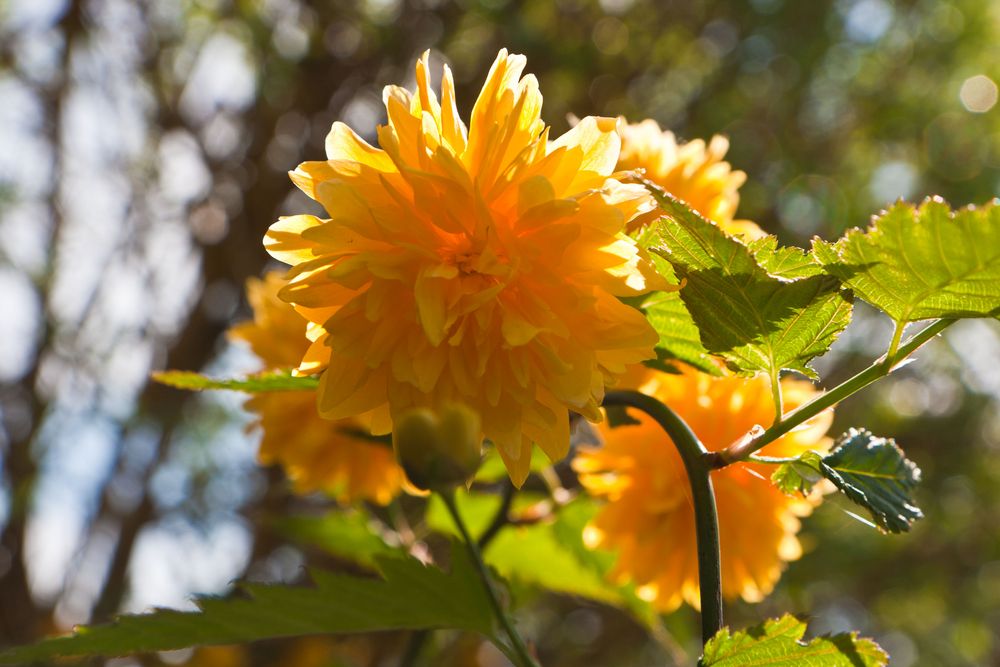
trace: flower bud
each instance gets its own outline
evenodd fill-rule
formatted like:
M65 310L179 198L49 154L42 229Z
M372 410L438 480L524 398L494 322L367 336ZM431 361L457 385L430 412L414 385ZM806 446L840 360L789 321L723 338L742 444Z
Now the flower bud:
M480 464L482 451L482 436L479 415L463 404L449 404L437 411L426 408L415 408L406 411L395 420L393 435L393 445L398 459L412 484L422 490L438 490L465 483L474 475Z

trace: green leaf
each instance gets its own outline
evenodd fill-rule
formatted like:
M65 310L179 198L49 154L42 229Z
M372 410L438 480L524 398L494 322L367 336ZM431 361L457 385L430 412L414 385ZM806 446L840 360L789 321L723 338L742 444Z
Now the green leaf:
M924 516L908 495L920 480L920 470L891 439L876 437L867 431L852 428L839 438L832 451L824 456L810 450L794 460L782 462L771 478L777 487L787 494L808 493L816 482L823 478L828 479L851 500L867 509L878 526L885 531L896 533L908 531L914 521ZM755 459L767 463L766 458Z
M875 218L866 232L854 228L834 244L815 240L812 252L828 273L837 277L860 297L885 312L894 320L902 323L933 318L961 318L992 317L1000 315L1000 206L996 202L980 207L969 207L953 212L941 198L928 198L918 208L900 201Z
M720 375L721 371L701 342L699 330L683 302L678 291L666 292L654 292L639 299L634 305L645 313L650 323L659 335L660 339L656 347L657 359L646 364L667 372L677 372L669 362L680 361L711 375ZM672 265L660 256L654 254L650 257L658 273L671 285L680 284ZM646 250L656 238L654 225L639 230L635 241Z
M781 464L771 476L772 482L783 492L789 495L797 493L808 494L814 485L824 477L819 467L823 457L816 452L808 451L801 455L798 459Z
M813 378L817 375L808 365L810 360L826 352L850 321L852 307L849 295L842 291L838 280L809 267L808 257L797 251L777 248L776 242L756 243L749 247L652 184L646 184L666 214L656 227L657 239L650 249L672 263L678 277L687 283L678 293L700 332L700 340L708 352L722 356L732 369L743 374L764 372L775 378L783 369L794 370Z
M375 557L382 578L365 578L321 571L311 571L315 587L241 584L239 594L224 599L207 597L196 600L200 612L158 610L149 614L122 616L109 625L80 628L71 636L46 640L34 645L11 649L0 653L0 664L18 664L67 656L112 656L178 649L193 646L239 643L271 638L331 633L353 633L392 629L452 628L479 633L497 642L489 601L467 553L459 544L452 544L451 573L426 565L407 555L397 554Z
M275 521L274 526L278 532L299 543L312 545L335 556L369 567L375 567L377 557L399 554L402 550L387 543L380 534L372 519L363 512L355 510L332 511L322 516L302 516L282 517Z
M904 453L893 440L873 436L870 432L852 428L839 439L834 449L820 462L820 471L854 502L868 509L877 525L884 530L895 533L908 531L914 520L924 517L921 510L915 506L909 494L920 480L920 470L913 462L905 458Z
M760 665L798 667L881 667L888 664L889 656L872 640L858 637L856 632L817 637L807 642L802 641L807 624L792 616L787 614L778 619L771 619L749 629L733 633L725 627L706 644L701 664L707 667L747 667Z
M219 379L210 378L195 372L185 371L164 371L152 373L152 377L156 382L176 388L190 390L225 389L255 393L277 391L302 391L317 390L319 383L319 378L315 376L294 376L288 371L268 371L243 378Z
M770 275L791 280L822 275L824 271L811 255L801 248L790 246L777 247L777 237L767 236L751 242L748 247L759 265L767 271Z

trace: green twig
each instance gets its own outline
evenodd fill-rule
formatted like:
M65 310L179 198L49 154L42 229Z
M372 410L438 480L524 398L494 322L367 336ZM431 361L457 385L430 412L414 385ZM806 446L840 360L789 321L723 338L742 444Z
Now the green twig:
M897 322L894 331L888 350L885 355L883 363L886 367L887 372L890 371L897 361L896 357L906 324L905 322Z
M893 367L953 323L952 319L939 319L912 336L895 350L892 355L887 354L853 377L794 410L756 437L744 438L724 450L711 454L712 467L720 468L745 459L788 432L879 379L889 374ZM896 331L901 334L901 327Z
M624 406L641 410L654 419L669 436L681 457L690 483L694 505L702 621L702 638L704 644L722 628L723 618L719 530L716 503L710 476L711 470L709 453L684 421L659 400L636 391L623 390L609 392L604 399L604 406Z
M501 493L501 504L490 524L478 538L477 543L480 550L484 550L488 545L499 533L502 528L510 523L509 513L516 490L508 478ZM414 667L432 631L424 629L412 632L403 653L400 663L400 667Z
M770 373L770 382L775 415L773 424L779 424L784 413L782 393L779 375L780 371L776 368Z
M508 478L505 482L501 495L501 503L494 517L486 529L482 532L477 540L477 545L480 550L484 550L500 531L505 526L510 522L509 514L515 493L516 489L513 484Z
M495 615L511 642L512 653L509 657L515 658L519 667L540 667L532 655L503 608L498 594L491 577L488 572L477 543L471 536L458 510L453 489L440 491L440 495L461 535L486 591Z

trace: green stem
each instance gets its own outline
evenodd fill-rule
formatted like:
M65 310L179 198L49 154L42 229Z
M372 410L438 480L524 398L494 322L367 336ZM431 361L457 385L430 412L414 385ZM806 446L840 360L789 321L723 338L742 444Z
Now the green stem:
M501 505L487 529L478 537L477 544L480 550L484 550L489 544L509 522L509 513L516 489L508 478L504 485L501 495ZM430 636L431 630L417 630L411 634L400 663L400 667L413 667Z
M477 543L471 536L458 510L453 489L439 491L442 498L453 520L461 535L486 591L493 611L510 640L513 650L513 657L517 659L518 667L540 667L536 660L532 657L528 648L504 610L491 577L488 572Z
M716 502L710 476L711 469L709 453L684 421L659 400L636 391L622 390L607 393L603 405L631 407L643 411L656 421L669 436L681 457L690 483L694 505L702 621L702 639L705 644L723 627L723 613L721 587L721 566L719 532Z
M779 376L779 371L775 368L770 375L770 381L775 414L774 424L780 423L784 411L782 394Z
M888 350L884 358L884 362L887 372L890 371L897 361L896 356L906 324L905 322L897 322L894 331Z
M502 529L505 526L509 523L509 515L516 489L508 477L505 482L501 494L501 503L494 517L486 529L482 532L477 540L477 545L480 550L484 550Z
M745 459L788 432L879 379L886 376L899 361L907 357L954 322L950 319L941 319L935 321L924 329L910 337L904 344L898 345L893 355L886 355L856 375L791 412L758 436L744 439L725 449L712 455L712 465L717 469Z

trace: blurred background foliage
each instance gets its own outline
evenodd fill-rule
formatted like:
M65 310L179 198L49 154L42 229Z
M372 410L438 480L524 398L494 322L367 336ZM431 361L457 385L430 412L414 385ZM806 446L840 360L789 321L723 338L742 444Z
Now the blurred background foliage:
M371 139L382 118L381 86L412 81L412 63L423 49L452 65L466 117L490 63L501 46L525 54L545 97L544 117L558 133L568 128L567 114L652 117L685 139L729 135L731 164L749 173L739 212L790 243L805 244L812 235L835 236L895 199L939 194L955 205L984 202L1000 192L1000 5L990 0L846 0L725 2L709 0L328 0L308 4L299 0L0 0L0 644L8 645L153 605L189 607L192 592L225 592L233 579L292 581L302 577L302 564L332 562L274 527L276 515L322 511L330 500L293 497L280 473L254 466L255 436L245 434L239 395L187 395L148 383L149 371L163 367L237 373L253 365L246 351L225 342L225 327L247 316L242 284L268 264L260 238L277 215L312 210L284 175L302 160L320 158L331 121L343 120ZM928 516L908 535L885 537L855 519L834 499L805 522L806 553L763 605L731 605L730 620L743 625L785 611L807 613L816 632L855 629L877 638L894 656L893 665L1000 665L1000 336L995 322L966 321L952 328L913 364L839 408L837 429L860 424L897 439L925 472L918 498ZM551 596L529 600L524 617L547 665L663 665L671 659L633 620L600 605ZM210 665L396 665L406 636L305 640L114 661L115 665L179 663ZM858 305L854 327L821 362L826 383L836 382L885 350L888 325ZM445 634L437 639L457 664L502 664L474 641ZM695 614L685 609L666 620L677 644L695 651Z

